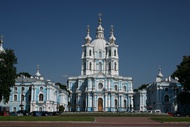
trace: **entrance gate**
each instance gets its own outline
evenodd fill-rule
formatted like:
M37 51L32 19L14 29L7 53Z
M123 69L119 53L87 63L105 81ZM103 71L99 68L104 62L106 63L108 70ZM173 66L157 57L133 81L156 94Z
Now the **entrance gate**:
M103 111L103 100L104 99L100 98L98 100L98 111L101 112Z

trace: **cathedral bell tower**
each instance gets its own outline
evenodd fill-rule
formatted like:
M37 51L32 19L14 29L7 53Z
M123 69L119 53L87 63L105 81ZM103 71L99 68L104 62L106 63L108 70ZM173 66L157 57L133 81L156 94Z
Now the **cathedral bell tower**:
M106 55L107 53L106 57L107 69L107 71L108 69L107 74L112 75L119 75L119 62L118 49L118 45L115 44L116 38L114 36L113 29L113 25L111 25L111 29L110 34L111 34L109 39L109 43L107 44L107 48L106 52L107 50Z
M84 40L85 40L85 45L82 45L82 64L81 75L85 75L92 74L93 72L93 68L92 70L93 66L93 59L94 55L93 50L93 45L91 45L91 41L92 39L89 34L90 34L90 27L88 24L87 29L87 35Z
M90 34L90 29L88 25L87 30L87 34L84 40L85 40L85 43L86 44L82 45L82 60L81 75L88 75L93 74L102 73L110 75L119 75L119 64L118 49L118 45L115 44L116 38L114 37L113 26L111 26L111 29L109 41L106 41L105 37L104 36L104 28L102 27L102 23L101 14L99 14L98 25L97 29L96 30L96 37L92 42L92 39L89 34Z

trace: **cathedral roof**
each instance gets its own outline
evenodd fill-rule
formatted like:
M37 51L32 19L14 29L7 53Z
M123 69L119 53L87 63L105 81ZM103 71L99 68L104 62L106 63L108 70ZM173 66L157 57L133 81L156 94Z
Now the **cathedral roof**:
M97 38L99 39L95 39L94 42L93 40L91 44L94 45L94 51L99 51L100 50L104 51L106 46L106 41L103 39Z

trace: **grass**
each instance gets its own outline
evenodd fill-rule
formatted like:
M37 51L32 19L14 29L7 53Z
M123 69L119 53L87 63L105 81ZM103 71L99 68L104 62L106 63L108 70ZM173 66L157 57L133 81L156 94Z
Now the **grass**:
M73 117L75 116L71 117L55 116L42 116L38 117L34 116L1 116L0 119L0 121L94 121L95 119L91 117Z
M143 114L127 113L104 113L106 112L98 113L85 113L79 112L81 113L75 113L69 112L58 116L38 116L40 117L32 116L0 116L0 121L95 121L95 117L147 117L155 121L164 122L190 122L190 117L172 117L168 115L164 114L147 114L141 113Z
M130 113L114 112L69 112L61 114L61 116L68 116L66 117L75 116L79 116L94 117L166 117L169 115L167 114L156 114L140 113Z
M152 117L151 119L156 121L163 122L190 122L190 117L153 117L155 118Z

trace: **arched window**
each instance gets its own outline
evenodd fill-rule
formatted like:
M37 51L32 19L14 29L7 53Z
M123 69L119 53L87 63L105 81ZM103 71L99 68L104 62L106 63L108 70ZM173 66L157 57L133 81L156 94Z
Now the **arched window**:
M40 94L39 97L39 101L43 101L43 94Z
M42 107L39 107L39 111L42 111Z
M116 50L114 50L114 56L116 56Z
M13 112L16 112L16 107L13 107Z
M99 58L102 58L102 53L103 52L99 51Z
M31 95L28 95L28 101L31 101Z
M21 100L24 101L24 95L21 95Z
M86 56L86 50L84 50L84 56Z
M109 70L111 70L111 62L109 62Z
M84 70L86 70L86 62L84 62L83 67Z
M118 104L117 103L117 99L115 99L115 107L116 109Z
M92 52L93 51L89 50L89 56L91 56Z
M167 95L165 95L165 102L169 102L169 96Z
M90 61L89 68L90 66L89 70L92 70L92 63Z
M117 85L114 86L115 90L116 92L117 90Z
M102 69L102 64L103 63L99 62L99 70L101 73Z
M15 85L14 90L15 91L17 91L17 87Z
M109 50L109 56L111 56L111 50Z
M123 87L124 92L126 92L126 86Z
M116 61L114 66L115 72L117 69L117 64Z
M40 88L41 92L43 89L42 85Z
M17 95L14 95L14 101L17 101Z
M125 110L127 106L126 105L126 100L124 100L124 108Z
M22 91L24 91L25 87L22 87Z

